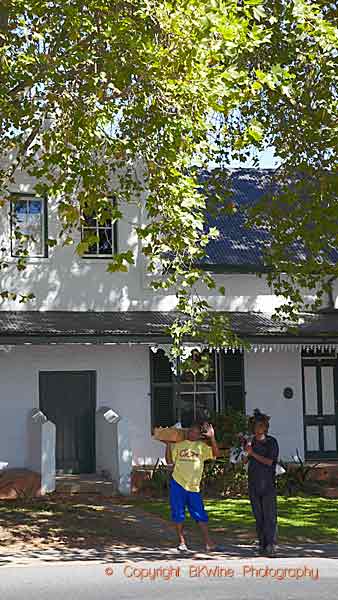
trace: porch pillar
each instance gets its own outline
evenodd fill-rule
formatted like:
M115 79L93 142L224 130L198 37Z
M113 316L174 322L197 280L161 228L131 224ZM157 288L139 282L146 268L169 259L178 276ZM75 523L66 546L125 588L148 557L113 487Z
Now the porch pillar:
M28 439L27 468L40 474L41 478L41 493L44 494L55 491L56 483L56 429L55 424L48 420L44 413L38 409L33 409L28 415L27 430L28 428Z
M118 423L118 442L119 464L119 483L118 487L119 491L122 495L129 495L131 492L131 482L132 460L132 454L129 437L129 428L127 420L124 418Z
M125 495L130 495L131 479L131 452L128 431L128 422L123 418L110 407L105 406L98 409L96 416L96 469L98 473L102 473L108 477L114 482L119 493Z

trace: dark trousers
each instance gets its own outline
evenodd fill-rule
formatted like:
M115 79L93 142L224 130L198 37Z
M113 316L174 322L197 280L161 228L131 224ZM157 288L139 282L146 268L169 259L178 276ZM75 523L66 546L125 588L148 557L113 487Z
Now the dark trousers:
M260 546L264 547L276 544L277 538L277 510L276 493L263 495L259 495L252 489L249 494L251 504L256 523L256 530Z

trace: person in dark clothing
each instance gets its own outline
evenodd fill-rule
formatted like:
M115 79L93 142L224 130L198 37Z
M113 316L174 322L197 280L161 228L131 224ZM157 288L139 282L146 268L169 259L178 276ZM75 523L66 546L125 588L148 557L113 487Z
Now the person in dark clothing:
M264 555L273 556L276 550L275 549L277 530L277 510L275 474L279 451L278 443L276 439L268 434L270 417L256 409L253 416L249 419L254 434L251 443L248 442L245 449L247 453L248 469L248 480L249 496L256 523L256 528L259 545L259 553Z

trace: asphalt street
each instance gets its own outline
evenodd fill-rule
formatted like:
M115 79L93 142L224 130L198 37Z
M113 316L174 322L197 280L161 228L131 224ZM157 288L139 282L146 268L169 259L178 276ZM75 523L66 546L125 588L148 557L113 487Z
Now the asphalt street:
M338 585L338 560L328 558L305 558L267 559L260 557L253 559L211 560L185 560L115 563L58 563L29 566L4 566L0 568L0 600L16 600L21 597L27 600L93 600L97 598L101 600L110 600L114 599L129 600L153 599L160 600L170 596L171 600L180 600L192 597L196 600L209 598L213 600L224 600L228 598L232 600L336 600Z

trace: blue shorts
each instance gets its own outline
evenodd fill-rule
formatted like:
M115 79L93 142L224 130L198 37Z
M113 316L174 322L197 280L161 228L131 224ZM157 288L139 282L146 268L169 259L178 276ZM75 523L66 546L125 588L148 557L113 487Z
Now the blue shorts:
M170 504L172 521L176 523L182 523L185 519L185 508L187 507L192 518L197 522L208 522L208 516L205 510L200 492L192 492L188 491L179 484L172 478L170 482Z

